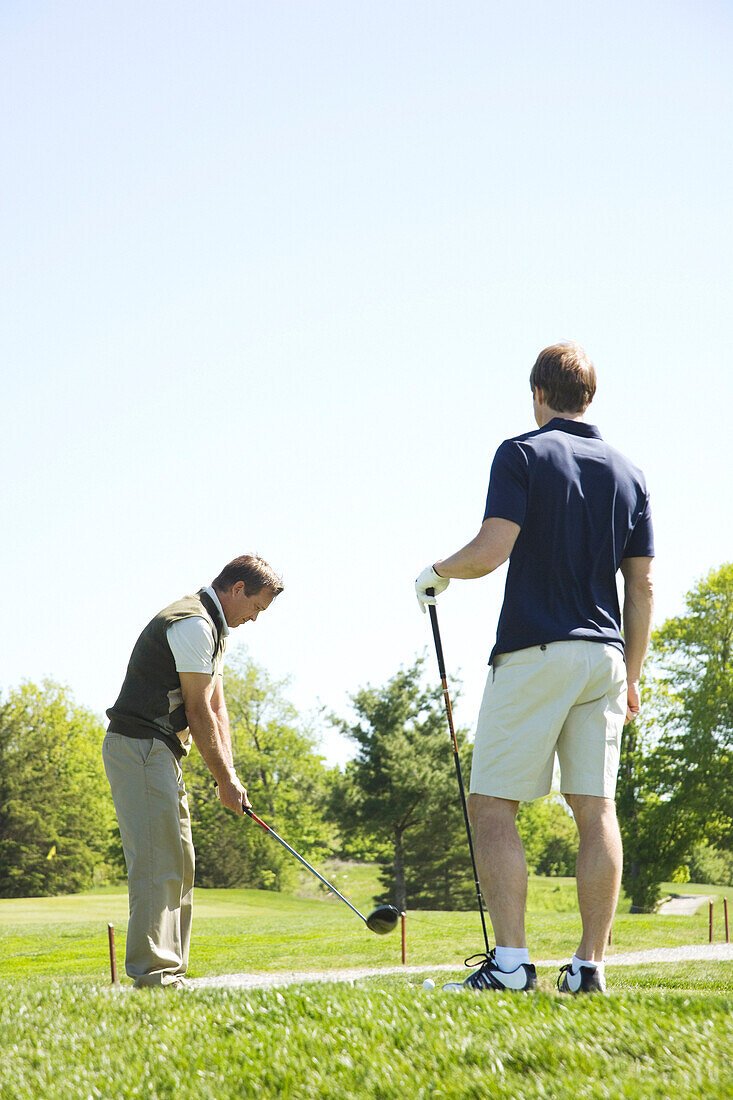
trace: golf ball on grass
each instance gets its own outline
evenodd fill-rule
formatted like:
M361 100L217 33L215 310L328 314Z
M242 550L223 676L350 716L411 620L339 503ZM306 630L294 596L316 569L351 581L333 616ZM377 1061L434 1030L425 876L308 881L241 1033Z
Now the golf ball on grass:
M423 981L423 989L428 990L433 990L435 987L435 983L432 979L428 978Z

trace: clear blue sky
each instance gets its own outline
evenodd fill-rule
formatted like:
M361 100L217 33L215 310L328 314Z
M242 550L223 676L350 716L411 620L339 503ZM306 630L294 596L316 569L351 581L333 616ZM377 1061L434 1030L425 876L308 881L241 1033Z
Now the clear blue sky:
M390 2L128 2L60 0L52 5L5 0L0 17L0 92L4 103L1 227L2 496L0 562L4 584L0 688L48 675L69 685L78 701L100 713L116 696L132 644L144 623L165 603L202 585L238 552L258 551L285 575L286 590L266 616L234 634L274 676L292 675L291 699L305 711L320 703L341 713L359 685L382 682L431 644L429 625L416 606L412 581L423 566L465 543L480 526L490 462L501 439L532 427L528 372L539 349L562 338L578 339L596 362L600 388L589 419L645 469L653 496L658 543L657 622L681 611L685 591L711 568L733 557L730 478L731 356L731 7L725 3L466 0ZM456 718L471 727L478 707L503 588L503 574L451 586L439 603L446 661L465 683ZM330 733L323 744L329 760L344 761L349 749Z

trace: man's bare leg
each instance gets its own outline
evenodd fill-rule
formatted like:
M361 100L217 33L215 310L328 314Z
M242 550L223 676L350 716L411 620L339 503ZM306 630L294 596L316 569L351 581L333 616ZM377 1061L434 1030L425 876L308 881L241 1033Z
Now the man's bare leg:
M572 810L579 830L580 843L576 869L577 891L583 929L582 939L576 953L578 958L598 962L602 962L619 895L623 858L622 845L614 800L606 798L586 795L566 794L565 798Z
M471 820L479 881L490 917L496 943L502 947L526 948L525 925L525 913L527 893L527 866L523 848L515 823L519 802L471 793L468 801L469 815Z

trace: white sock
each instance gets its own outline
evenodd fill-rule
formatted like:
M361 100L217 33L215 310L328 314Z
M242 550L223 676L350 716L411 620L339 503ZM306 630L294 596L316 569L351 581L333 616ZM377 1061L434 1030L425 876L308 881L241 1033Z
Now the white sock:
M603 977L605 973L605 961L592 961L580 959L577 955L574 954L571 965L573 973L578 973L577 972L581 966L592 968L595 968L598 972L600 977Z
M522 963L530 964L530 959L528 948L513 948L497 946L495 949L495 961L500 970L506 973L516 970Z

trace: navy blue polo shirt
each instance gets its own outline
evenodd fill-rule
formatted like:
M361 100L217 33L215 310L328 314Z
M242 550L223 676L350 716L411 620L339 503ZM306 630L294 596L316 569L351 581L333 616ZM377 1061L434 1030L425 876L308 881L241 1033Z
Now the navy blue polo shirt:
M612 644L623 650L616 575L623 558L655 555L649 498L643 473L619 452L604 442L596 426L556 417L542 428L504 441L497 450L492 466L484 518L496 517L512 521L521 527L510 558L503 605L498 625L497 640L491 656L558 640L583 639Z

